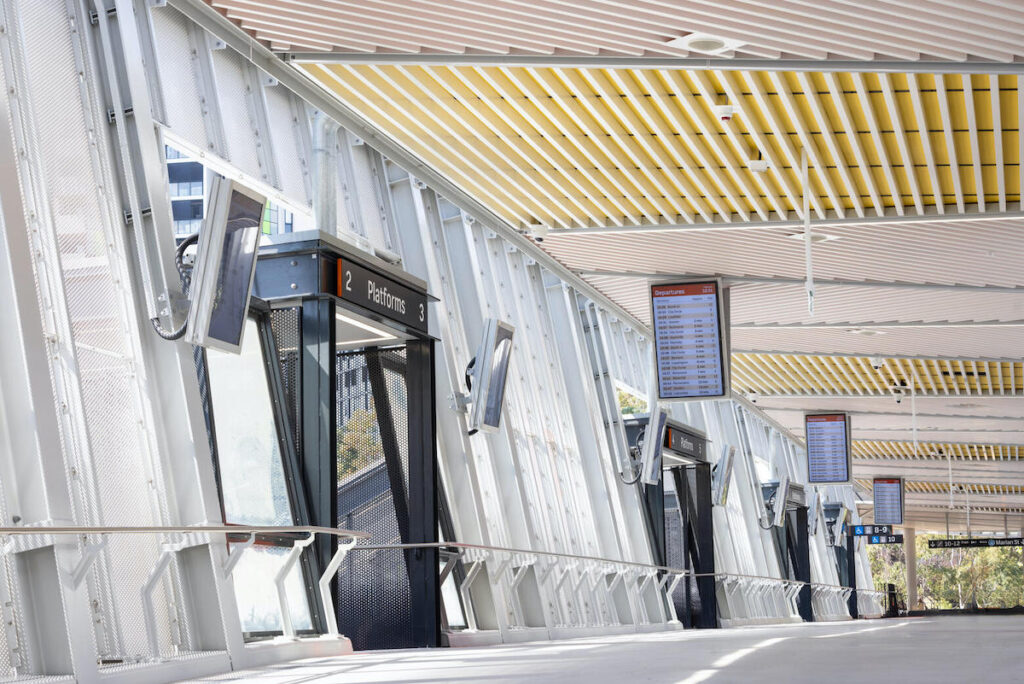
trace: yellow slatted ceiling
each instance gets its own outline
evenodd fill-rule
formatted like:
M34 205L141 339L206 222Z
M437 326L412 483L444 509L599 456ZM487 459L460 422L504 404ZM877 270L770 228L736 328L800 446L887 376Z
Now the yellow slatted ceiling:
M560 68L301 64L306 71L342 99L512 223L557 228L792 218L801 203L800 150L808 151L813 213L817 216L876 216L887 211L917 215L939 209L952 214L976 203L1002 210L1020 200L1020 122L1024 113L1020 76L746 72ZM730 122L719 121L712 107L729 102L737 108ZM768 173L752 173L746 164L760 155L771 163Z
M1014 485L970 483L962 483L954 482L954 486L963 486L969 494L996 496L1024 495L1024 486ZM948 482L909 481L905 481L905 489L906 493L929 494L948 494L950 490ZM854 481L869 492L872 488L872 481L868 479L858 479Z
M888 358L879 369L874 368L871 357L849 356L827 356L757 353L734 353L732 357L732 389L745 393L757 393L764 396L780 395L844 395L889 396L893 387L903 387L908 393L912 387L918 396L1024 396L1024 366L1021 362L999 361L907 359Z
M915 453L913 442L877 440L852 440L853 458L861 460L915 460L944 462L950 457L956 461L989 461L1006 460L1019 461L1023 457L1024 447L1017 445L969 444L958 443L919 442Z

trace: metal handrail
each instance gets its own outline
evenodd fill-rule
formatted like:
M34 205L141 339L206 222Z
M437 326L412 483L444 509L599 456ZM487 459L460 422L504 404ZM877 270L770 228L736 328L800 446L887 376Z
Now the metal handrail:
M14 546L9 537L42 536L52 535L77 536L123 534L162 534L180 536L203 534L243 535L248 537L247 541L240 542L231 550L219 571L225 581L229 578L244 552L253 546L257 536L288 534L306 534L304 538L294 538L294 546L274 579L282 618L282 633L285 638L295 639L296 633L290 617L291 613L284 580L303 550L320 534L339 537L338 548L318 581L329 636L340 637L334 610L329 584L348 551L361 539L367 539L370 535L366 532L316 526L268 526L203 524L190 526L42 526L0 527L0 539L8 538L5 544L0 544L0 555L10 552ZM180 540L165 542L141 590L144 624L151 657L156 661L160 658L157 622L153 596L161 578L170 566L175 553L188 545L186 541ZM99 544L86 544L81 557L73 570L63 575L64 580L75 587L83 580L90 566L106 545L106 540Z
M426 549L432 548L441 550L450 549L465 549L489 551L526 556L543 556L590 561L612 565L621 565L644 568L654 571L663 571L670 574L686 575L693 578L706 577L724 578L725 577L762 580L824 588L852 589L842 585L833 585L774 577L722 572L696 573L689 569L638 562L564 553L485 545L462 542L449 541L447 542L433 542L354 546L351 551L403 550ZM870 590L856 589L860 592L866 592Z
M193 535L205 533L246 535L250 539L239 543L230 552L221 570L225 580L230 576L242 553L252 546L257 537L284 533L297 534L306 533L308 537L296 540L296 545L275 581L282 611L287 614L288 601L285 592L283 574L295 561L301 552L318 533L333 536L342 540L319 581L326 616L334 617L329 584L346 554L353 551L436 549L440 551L467 550L491 552L528 558L539 556L597 563L612 566L635 568L677 576L672 588L684 577L751 580L794 586L808 586L819 589L854 590L848 587L766 576L724 572L696 573L689 569L640 562L566 553L448 541L383 545L357 545L358 541L371 537L367 532L316 526L265 526L213 524L186 526L38 526L0 527L0 539L13 536L143 534ZM169 566L169 557L166 548L153 570L144 588L144 607L147 613L147 633L156 634L155 612L147 593L151 593L163 571ZM80 563L72 574L81 579L104 545L87 545ZM295 634L289 619L283 621L284 637L294 638ZM328 619L327 630L330 635L339 636L336 620ZM884 594L876 590L856 589L864 594ZM0 546L0 555L10 550L10 542ZM154 637L150 641L154 657L158 657Z
M161 533L174 534L218 533L257 534L294 533L326 534L340 537L360 539L370 538L369 533L360 531L316 526L273 526L227 525L218 524L210 525L201 524L190 526L41 526L0 527L0 537L9 536L27 536L52 534L63 535L92 534L157 534Z

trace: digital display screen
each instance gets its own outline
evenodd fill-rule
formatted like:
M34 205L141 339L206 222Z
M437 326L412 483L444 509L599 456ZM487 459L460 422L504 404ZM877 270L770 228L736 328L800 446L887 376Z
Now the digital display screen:
M718 282L701 282L651 286L652 312L659 397L663 399L682 399L724 396L727 392L727 363L721 317L720 293Z
M491 362L490 377L483 423L496 429L499 425L512 347L513 331L505 326L499 325L496 330L494 351Z
M217 272L216 290L213 297L208 333L208 337L234 345L239 344L246 315L253 268L256 260L263 206L261 202L233 189L229 206L222 252Z
M805 415L805 430L808 465L808 480L810 484L847 483L850 479L850 465L848 416L844 413Z
M874 522L881 525L903 525L903 482L901 478L874 478L873 483Z

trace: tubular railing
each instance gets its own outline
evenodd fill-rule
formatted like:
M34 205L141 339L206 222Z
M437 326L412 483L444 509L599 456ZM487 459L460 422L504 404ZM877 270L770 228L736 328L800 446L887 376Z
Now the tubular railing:
M224 579L229 578L245 551L255 544L257 537L276 536L292 543L292 548L274 579L281 615L283 637L294 638L296 633L292 623L290 606L285 588L285 579L296 563L303 549L314 541L318 534L339 537L338 548L319 580L319 589L329 636L340 636L329 586L331 579L347 553L358 541L370 537L367 532L312 526L257 526L235 525L157 526L28 526L21 527L0 527L0 557L18 549L14 537L82 536L82 556L72 571L63 574L62 579L76 589L86 576L91 565L107 545L107 536L113 534L145 534L166 535L170 538L162 542L160 553L141 591L144 623L151 657L157 661L160 657L157 620L152 596L164 573L170 566L175 554L185 548L210 542L199 538L205 535L220 534L237 536L246 537L244 541L236 542L220 570ZM89 543L89 535L104 537L99 543Z
M152 595L175 553L184 548L208 542L196 538L201 535L220 534L244 538L234 542L220 571L225 579L229 577L244 553L255 544L258 537L275 537L292 543L292 547L274 578L282 619L282 632L287 639L296 637L284 581L306 547L320 534L339 537L338 547L319 579L319 597L323 605L328 636L340 636L329 585L345 556L352 551L369 552L388 550L438 549L447 559L439 579L444 582L459 560L468 561L469 566L460 590L469 629L477 628L468 589L483 567L482 562L492 555L501 565L499 574L511 569L513 589L523 579L523 566L532 565L542 558L570 560L569 567L562 570L556 582L559 587L568 579L571 569L581 572L573 588L578 591L584 584L596 590L601 575L616 575L606 588L609 593L619 582L642 580L635 586L638 593L650 584L670 597L682 578L714 577L718 581L763 592L776 591L790 604L805 585L814 591L840 594L845 602L853 590L849 587L765 576L723 572L695 573L691 569L585 555L448 541L444 542L358 546L358 540L370 538L367 532L312 526L196 525L192 526L45 526L0 527L0 556L15 551L17 537L82 536L82 555L78 565L62 579L77 587L85 577L92 563L106 547L108 534L152 534L168 536L142 590L147 636L153 657L158 659L157 627ZM650 621L643 601L627 592L630 612L635 623ZM678 622L673 600L667 600L660 616L670 622ZM604 604L613 621L619 621L614 601L605 596ZM551 578L554 568L553 564L541 572L540 579ZM883 595L875 590L857 589L860 595ZM514 598L511 609L518 616L522 612ZM104 537L97 544L89 541L89 535ZM589 565L585 573L579 566Z

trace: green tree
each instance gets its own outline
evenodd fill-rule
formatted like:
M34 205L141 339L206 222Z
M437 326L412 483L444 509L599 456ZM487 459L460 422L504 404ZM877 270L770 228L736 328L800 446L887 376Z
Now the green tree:
M617 398L621 413L624 415L641 414L647 412L647 402L635 395L622 389L617 389Z
M345 424L338 430L338 479L342 480L381 459L383 455L375 411L356 410Z
M1012 607L1024 604L1024 552L1021 548L1007 547L949 549L928 549L928 541L939 535L919 535L916 540L918 583L918 595L927 608L950 609L966 608L976 605L983 607ZM906 568L903 547L898 545L873 545L868 548L876 588L883 589L885 584L893 583L905 598L906 594L905 580Z

